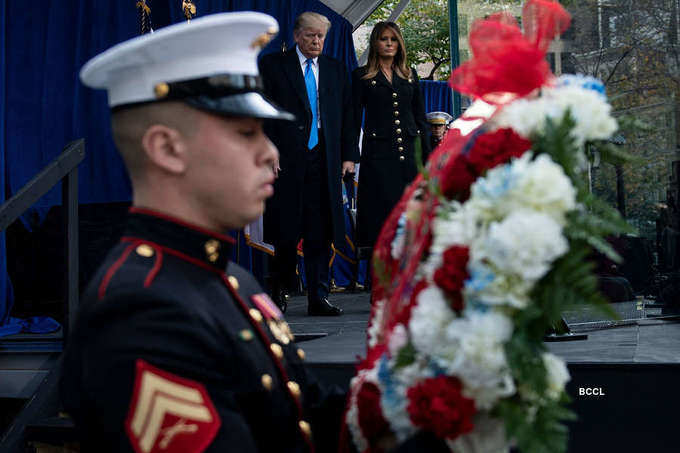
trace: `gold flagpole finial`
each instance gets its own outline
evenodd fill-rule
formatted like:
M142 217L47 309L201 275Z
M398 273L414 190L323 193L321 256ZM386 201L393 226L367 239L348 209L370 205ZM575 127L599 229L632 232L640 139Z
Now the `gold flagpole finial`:
M187 22L190 22L191 18L196 15L196 7L192 0L182 0L182 9L185 16L187 20Z

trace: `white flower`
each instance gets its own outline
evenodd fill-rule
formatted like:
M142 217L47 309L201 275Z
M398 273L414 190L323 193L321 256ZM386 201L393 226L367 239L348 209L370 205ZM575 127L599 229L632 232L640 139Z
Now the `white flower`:
M378 338L382 325L384 314L384 310L386 301L384 298L379 300L374 303L376 304L374 314L370 321L370 324L367 330L368 342L368 347L371 348L375 346L378 342Z
M518 308L525 308L529 303L529 294L533 286L532 282L524 280L518 276L511 274L511 270L505 272L499 271L495 272L492 268L484 263L482 259L478 259L474 254L477 248L473 248L473 258L468 266L470 277L465 283L463 293L468 307L473 307L478 303L486 305L507 305Z
M454 314L447 302L443 293L438 287L431 285L419 293L417 297L417 302L411 314L411 318L409 324L409 331L411 336L411 340L416 350L426 354L443 341L444 334L444 330L450 321L454 318Z
M616 121L611 115L611 107L600 93L589 89L574 85L564 85L553 88L544 88L541 97L534 99L520 99L506 106L493 120L498 128L510 127L522 136L529 137L537 133L543 133L545 129L546 119L549 118L556 122L561 121L568 109L576 124L571 133L577 145L582 145L585 141L609 138L618 128Z
M512 212L523 209L531 209L535 211L546 213L562 225L566 223L565 214L576 207L576 192L569 178L564 172L561 166L555 163L548 155L542 154L532 161L533 153L527 152L521 158L513 160L510 164L497 167L489 171L485 177L477 180L471 187L471 197L465 207L472 212L476 212L478 217L487 220L500 220Z
M475 205L469 203L461 204L456 201L440 206L438 215L433 221L432 226L433 240L427 260L419 268L419 275L427 277L431 281L434 273L442 264L442 256L444 251L454 245L466 246L472 243L481 233L482 221Z
M393 329L390 334L388 344L388 348L390 352L391 357L396 357L400 349L405 346L408 342L408 333L406 329L403 324L397 324Z
M400 259L404 249L406 240L406 215L405 213L400 216L398 221L398 225L396 233L391 245L391 254L392 258L396 260Z
M535 282L548 272L553 261L568 251L568 243L562 234L561 227L552 217L542 213L531 211L515 211L500 223L492 223L485 241L473 250L476 259L483 259L491 263L495 269L500 270L505 273L517 275L530 282Z
M393 360L388 360L384 357L378 361L377 368L377 377L381 384L381 397L380 402L382 411L386 420L389 420L391 428L399 442L403 442L416 432L416 428L411 422L407 409L408 399L406 395L408 386L403 383L399 378L399 372L395 372L393 365Z
M575 86L562 86L549 91L547 94L551 101L556 103L565 111L569 110L576 124L571 133L579 145L589 140L608 139L618 128L617 122L611 115L611 106L601 94L589 89L585 89Z
M562 225L566 225L565 214L576 207L576 192L569 178L565 173L562 167L554 162L548 155L542 154L525 166L512 189L509 197L512 210L526 208L547 214Z
M557 400L565 389L565 385L570 379L570 375L564 361L560 358L550 353L543 353L542 357L547 373L547 396L553 400Z
M451 375L459 377L464 384L464 393L474 399L478 408L489 409L502 397L509 396L515 392L514 382L510 373L505 353L504 344L512 337L513 323L507 316L493 311L481 312L466 312L465 317L452 320L446 328L445 337L432 351L433 359Z

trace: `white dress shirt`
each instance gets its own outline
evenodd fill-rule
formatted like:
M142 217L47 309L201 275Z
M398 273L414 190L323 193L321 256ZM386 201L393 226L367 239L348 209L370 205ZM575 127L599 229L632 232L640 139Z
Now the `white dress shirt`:
M319 72L318 57L312 58L312 70L315 79L317 92L317 108L318 128L321 129L321 116L319 98ZM307 66L307 60L308 58L304 56L297 45L296 45L295 49L299 59L303 78L303 81L305 73Z

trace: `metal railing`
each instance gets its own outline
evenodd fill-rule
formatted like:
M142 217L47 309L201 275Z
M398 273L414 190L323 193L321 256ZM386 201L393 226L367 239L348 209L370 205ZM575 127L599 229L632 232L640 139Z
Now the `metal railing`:
M63 217L65 234L64 238L66 274L64 284L64 338L66 338L77 313L79 290L78 276L79 272L78 261L78 166L85 156L85 139L78 139L66 145L64 151L31 180L19 191L0 207L0 231L3 231L37 202L45 194L61 181L62 185L62 205L64 209Z

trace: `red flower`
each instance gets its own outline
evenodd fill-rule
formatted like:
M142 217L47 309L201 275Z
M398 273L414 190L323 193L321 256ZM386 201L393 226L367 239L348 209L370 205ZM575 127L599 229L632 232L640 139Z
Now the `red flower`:
M406 391L409 402L407 410L414 425L433 433L439 438L454 439L460 435L470 432L474 428L472 418L476 412L474 400L462 396L462 384L458 378L446 376L441 376L434 378L427 379Z
M368 382L364 382L361 387L357 395L358 422L363 434L370 443L386 434L389 429L389 425L383 416L380 404L381 391L375 384Z
M465 156L459 155L449 160L443 170L441 180L441 189L444 196L448 199L457 199L464 202L469 196L469 190L471 185L476 179L478 175L475 173L474 168L469 165Z
M434 281L446 294L451 300L453 310L459 311L463 309L463 301L461 293L465 281L469 276L467 269L467 265L469 258L469 248L461 246L452 246L445 250L443 257L443 263L441 267L434 272Z
M520 136L511 129L507 128L478 136L467 157L468 163L474 170L476 174L481 175L486 171L498 165L509 162L512 157L521 157L526 150L530 149L531 145L530 141Z

